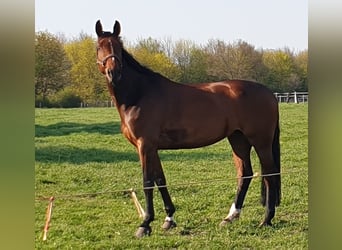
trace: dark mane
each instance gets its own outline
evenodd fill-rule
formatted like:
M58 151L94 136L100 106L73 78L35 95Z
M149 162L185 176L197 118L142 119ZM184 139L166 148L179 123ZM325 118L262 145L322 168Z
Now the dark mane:
M145 66L141 65L132 55L123 48L122 49L122 54L123 60L125 60L129 66L130 66L136 70L137 71L144 74L151 75L159 75L160 77L160 74L155 72L154 71L150 69Z

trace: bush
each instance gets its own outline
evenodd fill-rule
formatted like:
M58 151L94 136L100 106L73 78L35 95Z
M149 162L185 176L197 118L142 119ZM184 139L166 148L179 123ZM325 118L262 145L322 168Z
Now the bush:
M82 100L83 99L72 92L73 91L67 90L62 90L55 95L55 101L58 105L59 107L66 108L73 108L80 107Z
M47 108L58 107L58 106L54 101L50 100L51 99L47 97L37 96L36 95L35 102L35 107L38 108Z
M79 107L81 106L82 98L73 93L71 90L61 90L54 95L52 96L43 98L42 96L36 96L35 103L35 107L40 108L74 108Z

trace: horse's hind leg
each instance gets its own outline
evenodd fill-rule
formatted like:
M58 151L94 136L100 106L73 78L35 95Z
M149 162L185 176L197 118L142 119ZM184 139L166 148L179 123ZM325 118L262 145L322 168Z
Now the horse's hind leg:
M272 150L271 146L266 146L262 147L255 147L257 153L261 163L262 175L269 175L271 176L266 176L262 178L262 203L266 208L265 219L261 222L260 226L268 226L272 225L271 221L275 214L275 208L280 198L279 196L280 184L280 179L279 175L272 175L275 174L279 174L277 169L275 166L275 162L273 161Z
M245 197L252 178L242 178L244 177L253 175L250 157L251 146L247 139L240 131L236 131L231 135L228 138L233 150L233 157L236 169L237 170L238 182L237 192L233 204L232 204L228 214L225 219L221 222L221 226L233 221L235 219L239 218Z

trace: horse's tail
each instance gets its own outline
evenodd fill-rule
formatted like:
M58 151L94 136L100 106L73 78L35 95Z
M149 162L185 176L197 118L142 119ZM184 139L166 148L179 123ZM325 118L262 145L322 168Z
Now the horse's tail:
M276 195L275 205L277 206L280 204L281 196L281 177L280 170L281 172L280 155L280 139L279 141L280 136L279 121L276 127L274 132L274 136L272 146L272 154L275 167L274 170L275 168L274 174L278 174L273 176L273 180L275 181ZM264 178L266 177L262 177L261 186L261 202L264 207L266 204L266 188Z

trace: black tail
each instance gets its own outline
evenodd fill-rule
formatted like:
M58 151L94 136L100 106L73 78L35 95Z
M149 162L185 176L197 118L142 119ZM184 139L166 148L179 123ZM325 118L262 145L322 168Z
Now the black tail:
M280 135L279 122L275 130L274 135L272 146L272 153L275 166L275 170L274 173L278 173L280 174L273 177L276 183L275 182L276 188L276 206L279 206L281 198L281 177L280 173L281 169L280 158L280 142L279 137L280 139ZM261 202L264 207L266 204L266 188L264 178L266 177L262 177L261 186Z

